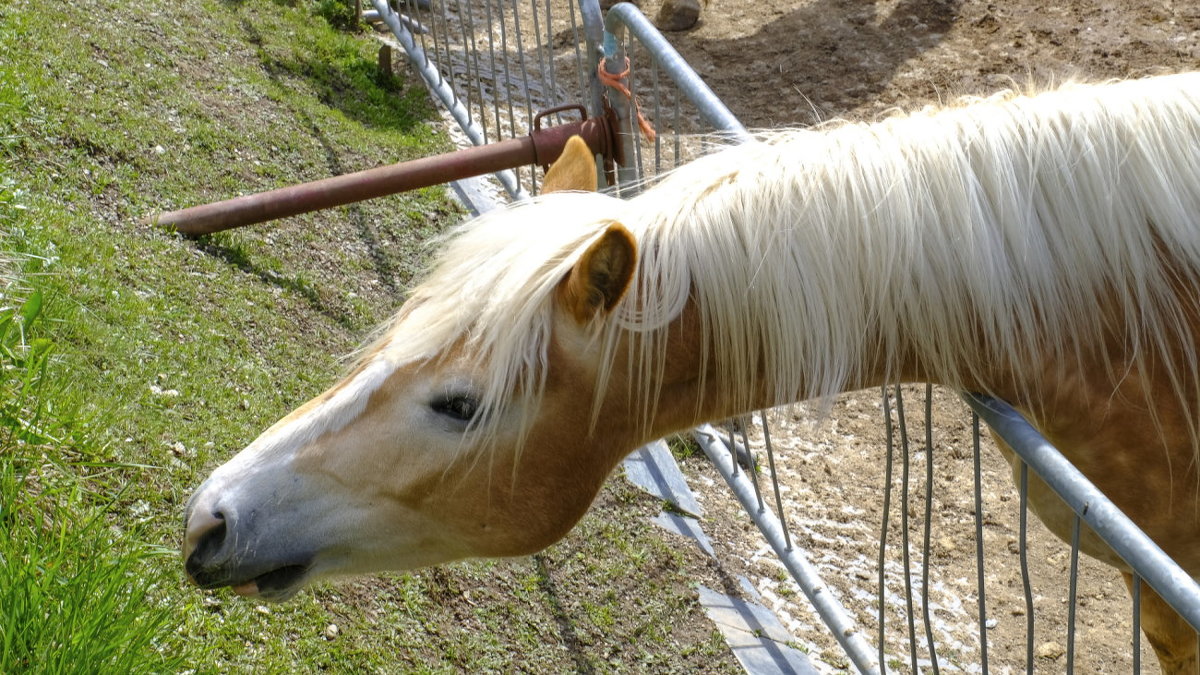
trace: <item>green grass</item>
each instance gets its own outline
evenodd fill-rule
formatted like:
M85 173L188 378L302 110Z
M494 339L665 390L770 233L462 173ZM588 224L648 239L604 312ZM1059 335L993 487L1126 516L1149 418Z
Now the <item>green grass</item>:
M130 468L88 459L103 453L90 439L75 433L80 390L68 390L54 358L56 344L48 337L44 294L23 285L29 267L39 268L41 261L0 258L0 298L0 500L0 580L0 602L4 619L0 624L0 671L164 673L182 668L192 654L176 632L179 603L161 594L160 586L171 581L161 562L165 549L145 543L141 526L112 527L106 520L119 493L107 493L101 486L103 474ZM25 208L19 192L10 185L0 187L0 225L12 225Z
M196 660L197 646L185 644L176 632L178 602L161 596L158 589L166 579L158 559L174 554L138 541L138 531L112 532L104 522L107 508L90 505L86 490L68 476L54 476L48 469L31 470L36 458L11 456L0 467L0 495L6 510L0 517L8 536L0 540L0 573L6 581L0 588L5 623L0 629L0 671L149 673L175 671ZM39 494L29 495L31 485L37 485Z
M284 414L336 381L347 355L398 305L425 258L424 241L463 217L439 187L197 239L143 224L143 218L163 211L444 151L450 147L422 88L405 78L381 79L374 69L377 44L366 31L349 30L340 2L183 0L169 6L90 0L63 5L7 0L0 4L0 280L0 313L4 345L0 355L0 528L0 672L408 672L614 670L732 670L735 666L695 602L688 570L702 564L647 529L641 516L657 508L653 501L614 483L574 535L534 559L463 563L438 569L320 586L283 605L266 606L188 585L177 557L183 502L208 472Z

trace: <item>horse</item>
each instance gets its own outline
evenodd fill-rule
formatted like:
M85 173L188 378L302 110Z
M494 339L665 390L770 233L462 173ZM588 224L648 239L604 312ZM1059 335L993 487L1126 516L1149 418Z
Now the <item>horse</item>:
M205 589L226 586L243 595L282 601L316 578L432 565L463 558L517 556L536 552L564 536L585 512L607 476L627 453L655 437L757 409L895 382L928 382L996 397L1014 405L1185 570L1200 574L1200 72L966 99L868 123L829 122L816 128L771 133L684 164L631 200L597 193L593 157L574 139L545 177L545 195L462 224L440 242L440 255L393 318L361 352L345 379L276 423L204 481L187 504L183 550L188 577ZM1141 625L1167 673L1196 672L1196 634L1151 591L1145 590ZM1030 480L1029 507L1062 539L1071 536L1071 513L1040 479ZM1081 549L1131 576L1124 562L1088 531Z

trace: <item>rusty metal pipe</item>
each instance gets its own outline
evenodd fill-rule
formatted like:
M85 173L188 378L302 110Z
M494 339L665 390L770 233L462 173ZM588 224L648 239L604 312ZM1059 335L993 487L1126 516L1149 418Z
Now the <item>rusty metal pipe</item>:
M573 135L580 135L595 153L608 155L611 147L611 130L607 118L594 118L537 130L528 136L338 176L165 213L150 219L153 223L174 226L181 234L201 235L332 207L525 165L548 165L558 158L566 141Z

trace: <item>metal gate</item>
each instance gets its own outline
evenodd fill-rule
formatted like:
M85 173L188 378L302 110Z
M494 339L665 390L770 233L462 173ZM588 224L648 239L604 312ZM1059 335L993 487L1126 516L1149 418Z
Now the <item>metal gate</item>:
M1078 531L1086 525L1099 534L1194 627L1200 627L1200 588L1005 403L977 396L963 396L975 419L958 459L972 463L970 542L975 563L970 570L945 573L929 563L933 557L932 511L939 498L932 490L935 465L931 390L926 387L920 420L904 415L905 394L899 387L885 390L878 398L888 439L883 476L883 518L873 560L835 560L799 546L781 475L766 413L758 414L762 426L750 432L745 424L721 429L704 424L693 435L763 534L775 555L809 600L852 666L862 672L956 670L987 673L990 667L1034 671L1037 665L1034 624L1039 613L1028 571L1028 528L1025 505L1029 469L1047 481L1075 511L1075 545L1069 549L1066 632L1060 638L1063 659L1051 667L1073 670L1080 647L1077 626ZM386 0L374 0L366 18L383 22L459 128L463 143L482 144L529 133L541 120L613 115L620 142L607 186L621 196L631 196L655 176L710 149L709 145L747 141L751 136L633 4L618 4L603 14L596 0L404 0L394 7ZM985 547L986 508L981 487L979 418L992 427L1023 459L1018 473L1016 552L1020 560L1022 606L1011 613L1024 623L1024 643L1011 658L989 653L989 634L997 620L988 610L987 561L997 554ZM492 187L469 183L459 188L482 211L489 199L523 199L539 188L536 168L497 172ZM850 594L823 582L819 571L847 574L846 567L865 569L873 564L870 610ZM1128 665L1138 671L1141 655L1137 593L1129 612L1131 632L1111 638L1131 645ZM940 626L953 614L971 615L973 639L950 638ZM956 574L972 583L973 592L948 593L942 581ZM908 429L922 428L925 438L914 441Z

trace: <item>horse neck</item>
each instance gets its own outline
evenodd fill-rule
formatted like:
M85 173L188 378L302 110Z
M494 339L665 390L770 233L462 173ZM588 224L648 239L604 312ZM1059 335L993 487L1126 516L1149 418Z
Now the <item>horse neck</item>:
M919 345L871 321L864 321L858 345L847 346L845 376L841 381L821 383L819 389L803 376L781 382L777 370L778 356L761 353L738 359L739 364L731 365L723 356L720 337L705 329L704 310L692 300L663 333L661 375L650 393L634 393L634 401L628 404L629 416L647 415L647 407L638 402L652 396L656 401L647 420L651 431L641 434L648 440L707 421L724 419L789 403L897 383L924 382L993 395L1034 413L1049 413L1064 406L1091 404L1090 400L1074 400L1082 381L1098 392L1112 391L1130 362L1126 337L1112 330L1104 340L1067 353L1062 346L1031 341L1007 354L997 354L991 359L964 359L949 364L949 357L923 354ZM762 308L746 304L741 321L747 321ZM988 348L981 337L975 347L963 350L982 355ZM651 391L644 386L621 384L623 391ZM641 351L641 335L626 352L635 354ZM960 321L969 322L977 319L968 312ZM747 375L736 370L752 362ZM1193 326L1200 325L1193 315Z
M686 307L657 338L666 387L694 386L697 390L677 416L686 417L687 409L702 410L699 419L738 414L750 409L828 395L894 380L910 379L960 369L959 363L930 363L930 341L946 341L937 326L960 327L974 320L966 303L936 305L915 300L914 282L964 285L951 277L972 264L968 261L931 260L923 243L888 231L888 217L872 211L858 195L835 195L823 201L811 192L837 181L805 173L838 171L838 167L818 162L787 161L787 144L734 150L725 162L709 162L717 177L698 181L688 172L668 180L661 189L667 195L682 196L683 207L649 215L641 237L643 255L636 299L628 304L651 316L669 313L645 308L672 307L687 297ZM914 339L913 326L931 325L929 340ZM935 269L932 279L913 279L913 269ZM650 194L644 202L654 209L657 202ZM829 205L837 204L842 212L829 212Z
M726 418L789 403L898 382L930 382L981 391L1015 391L1019 389L1009 367L996 363L984 372L964 373L953 381L941 381L910 346L885 344L873 326L866 326L861 345L852 350L858 354L858 359L849 365L847 376L832 386L825 384L819 390L802 377L782 382L769 364L777 359L761 352L733 366L725 361L713 335L703 330L702 310L693 301L667 330L660 382L655 383L657 405L654 411L655 437L705 421ZM754 361L749 371L737 372L748 361ZM747 315L754 311L746 307ZM631 409L641 409L637 403Z
M1062 355L1062 348L1048 347L1043 334L1063 331L1061 312L1065 302L1086 300L1095 288L1069 286L1043 269L1025 269L1012 261L1014 243L980 225L967 203L967 178L936 195L905 183L911 174L949 179L956 166L913 166L902 152L882 152L865 158L870 170L834 158L793 160L799 151L786 142L730 152L727 157L700 167L710 178L697 181L694 170L674 177L661 186L664 194L682 198L682 205L648 215L641 238L643 255L634 308L641 312L689 299L679 317L653 339L663 375L646 374L647 387L696 389L682 404L658 403L673 410L672 419L702 420L738 414L751 409L826 396L887 382L926 381L992 393L1016 392L1019 362L1043 362ZM1071 326L1081 335L1098 335L1112 318L1083 315ZM854 181L843 175L852 170L873 176ZM644 202L657 209L652 194Z
M671 417L671 425L888 382L921 380L1036 402L1038 392L1061 388L1071 373L1098 372L1092 385L1110 391L1129 368L1159 371L1177 400L1196 387L1200 248L1195 239L1195 204L1200 203L1194 145L1161 142L1161 138L1195 138L1198 125L1192 87L1173 81L1082 90L1026 101L1003 102L877 124L781 135L767 143L749 144L696 161L634 200L632 224L641 244L640 278L630 306L660 318L688 302L688 312L664 330L641 324L636 330L657 331L656 366L644 370L648 390L678 388L691 394Z

